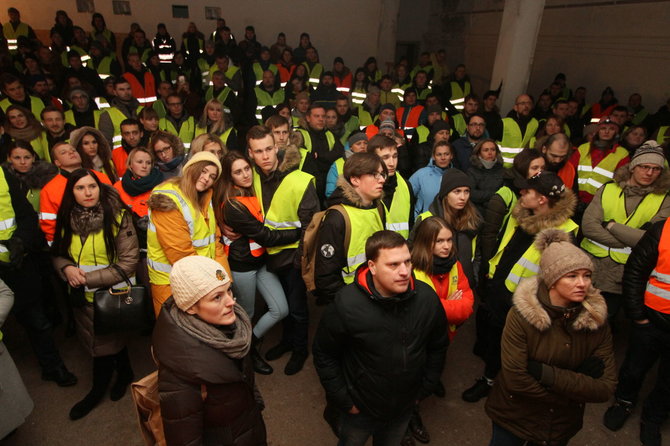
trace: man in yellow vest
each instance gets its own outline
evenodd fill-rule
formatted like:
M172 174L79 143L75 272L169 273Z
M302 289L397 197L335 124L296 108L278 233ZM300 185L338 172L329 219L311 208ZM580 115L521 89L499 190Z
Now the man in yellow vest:
M186 150L188 152L195 133L195 123L194 119L184 108L184 104L180 95L176 93L172 93L168 95L166 103L167 107L167 115L159 120L159 129L173 134L179 137L183 143Z
M647 372L659 361L658 373L655 385L644 402L641 416L640 439L644 446L661 446L661 427L667 418L670 396L670 219L652 224L632 251L624 270L623 283L624 306L632 327L631 336L625 358L620 370L617 388L615 392L616 402L605 414L605 426L612 430L616 430L622 426L630 414L636 402Z
M621 280L624 272L624 267L632 249L644 234L650 223L666 219L670 214L670 199L667 194L670 189L670 174L664 166L666 161L662 148L654 141L647 141L637 151L629 164L618 169L614 175L614 181L599 188L584 214L582 222L582 229L584 236L580 246L592 257L595 268L593 276L593 285L600 290L607 301L609 317L613 320L623 301Z
M502 119L503 127L503 131L502 140L498 141L503 158L505 168L511 167L515 156L525 148L530 147L531 138L534 137L538 129L539 123L531 114L533 102L530 96L526 94L522 94L516 98L512 113L507 117Z
M9 21L3 25L2 30L4 37L7 42L7 47L11 54L15 54L18 50L18 38L22 36L32 40L37 40L35 33L31 27L25 23L21 22L20 17L20 12L14 7L8 8Z
M336 293L347 284L353 283L356 268L365 261L365 243L372 234L383 229L386 221L386 213L380 200L383 194L383 187L389 173L384 163L375 153L356 153L347 159L344 165L343 174L338 180L337 187L329 199L328 203L330 207L323 220L316 236L316 247L318 251L315 259L314 276L316 288L315 293L320 303L328 303L332 301ZM341 211L332 208L333 205L340 205L346 213L346 217ZM350 235L349 244L345 243L347 231ZM347 226L345 218L349 220L349 231L345 230Z
M113 148L120 145L122 139L120 125L126 119L137 119L139 112L142 108L138 100L134 98L130 84L125 78L121 77L114 81L114 91L115 95L110 101L110 107L106 108L102 114L99 121L99 129Z
M264 126L254 126L247 133L248 156L254 161L254 191L261 205L266 226L276 230L301 228L305 230L311 221L313 214L319 211L319 203L314 185L314 178L298 169L301 160L299 152L289 145L280 164L277 155L278 151L271 130ZM292 375L301 370L308 356L308 326L309 320L306 290L300 269L298 256L298 242L288 245L268 248L267 269L279 277L289 305L289 316L283 320L283 333L280 343L267 351L266 359L271 360L277 359L287 352L293 352L284 370L285 374ZM237 235L224 230L225 237L233 240Z
M19 105L31 111L36 119L40 120L40 114L44 107L43 101L37 97L28 95L25 90L24 85L19 78L9 73L7 73L2 76L0 83L1 90L5 99L0 100L0 107L4 113L10 105Z
M263 121L261 111L268 106L277 106L285 101L285 93L284 89L280 88L275 74L269 70L262 71L262 79L260 84L254 88L255 110L255 117L260 125Z
M535 235L546 229L559 229L575 237L579 226L571 220L577 200L573 192L565 187L562 181L555 173L544 171L526 180L521 181L517 184L522 193L502 233L502 237L496 253L490 260L483 300L489 311L488 321L478 320L478 344L483 347L479 352L485 363L484 375L476 380L475 384L463 392L462 397L466 402L475 402L488 395L494 380L501 367L500 342L507 314L512 305L512 296L522 278L536 276L539 270L540 251L534 244Z
M407 239L414 219L414 201L412 188L410 183L404 179L397 170L399 162L398 147L394 139L390 137L379 134L372 137L367 146L367 151L378 155L382 160L386 167L388 175L383 188L384 195L382 201L387 215L386 222L386 229L397 232Z

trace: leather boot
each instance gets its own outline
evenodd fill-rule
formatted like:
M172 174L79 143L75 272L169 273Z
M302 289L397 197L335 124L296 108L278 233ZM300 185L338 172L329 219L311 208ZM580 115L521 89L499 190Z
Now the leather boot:
M252 337L252 343L250 353L253 365L254 371L259 374L268 375L273 373L273 369L261 356L259 350L260 350L261 340L254 335Z
M130 362L127 347L123 347L125 348L115 355L115 367L117 374L116 380L112 386L110 393L110 399L113 401L118 401L124 396L128 387L134 379L134 374Z
M93 380L92 387L88 394L80 401L74 405L70 411L69 416L71 420L76 420L85 417L102 399L108 387L111 380L114 368L114 355L93 358Z

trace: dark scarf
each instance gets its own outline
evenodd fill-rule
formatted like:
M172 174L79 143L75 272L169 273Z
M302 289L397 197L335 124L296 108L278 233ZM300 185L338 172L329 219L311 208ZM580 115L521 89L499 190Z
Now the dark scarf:
M136 177L129 168L122 177L122 186L126 193L127 193L131 196L137 196L151 190L163 181L163 174L158 168L152 168L149 174L144 177Z
M158 161L156 163L157 167L163 172L168 172L173 170L181 164L184 159L184 158L183 154L182 156L178 156L176 157L172 160L166 163L165 163Z
M457 260L457 256L451 255L446 258L436 257L438 256L433 255L433 275L441 275L449 273L453 267Z

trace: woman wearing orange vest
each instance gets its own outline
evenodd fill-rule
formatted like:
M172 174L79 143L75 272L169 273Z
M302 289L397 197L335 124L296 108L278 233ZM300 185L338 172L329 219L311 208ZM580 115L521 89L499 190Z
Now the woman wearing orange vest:
M152 189L163 181L163 174L154 165L153 157L150 151L142 146L132 150L129 154L127 162L127 169L123 177L113 185L118 192L121 199L130 209L138 238L140 251L140 260L137 267L136 278L150 291L150 284L147 267L147 229L149 221L147 202L151 194Z
M254 193L252 168L248 160L238 152L232 151L225 155L222 164L222 175L215 198L215 207L219 224L224 223L241 236L234 241L224 237L224 243L237 291L238 302L252 319L254 314L254 303L257 289L266 301L269 311L261 316L254 327L251 354L255 371L262 374L271 374L274 369L261 358L258 350L260 340L267 331L288 314L288 304L279 280L275 274L267 270L265 263L265 247L290 244L298 240L301 234L301 229L274 231L265 226L260 203Z

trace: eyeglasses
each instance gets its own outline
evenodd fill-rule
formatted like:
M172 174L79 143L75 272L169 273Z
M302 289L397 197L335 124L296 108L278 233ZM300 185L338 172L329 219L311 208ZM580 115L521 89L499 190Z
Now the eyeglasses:
M167 146L160 150L158 150L154 149L154 153L158 156L162 155L163 154L172 150L172 148L171 146Z
M381 180L386 180L388 176L387 173L383 172L378 172L374 173L370 173L374 178L374 179L378 181Z
M662 171L664 169L663 168L659 166L643 165L638 165L634 167L636 167L640 168L642 170L646 171L650 171L653 173L657 173Z

